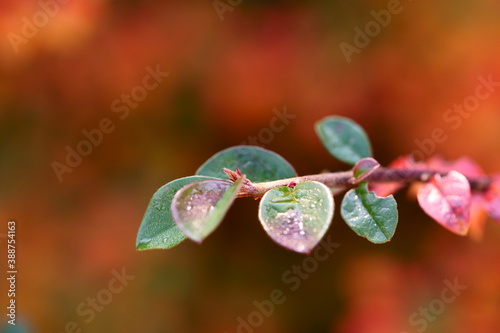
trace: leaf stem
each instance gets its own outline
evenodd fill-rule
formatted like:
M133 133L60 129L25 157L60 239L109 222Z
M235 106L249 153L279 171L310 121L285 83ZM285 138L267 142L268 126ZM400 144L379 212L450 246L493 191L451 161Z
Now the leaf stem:
M343 172L325 173L295 177L266 182L256 183L247 182L241 188L237 197L252 197L257 198L262 196L268 191L274 188L286 186L292 183L298 184L305 181L317 181L322 183L331 188L335 188L341 190L345 190L359 186L353 182L353 171L341 171ZM429 170L413 169L402 169L384 168L380 167L373 171L364 181L375 183L400 183L407 184L415 181L426 182L435 174L445 175L448 173ZM477 178L468 178L472 191L485 192L489 187L492 181L489 177L481 177Z

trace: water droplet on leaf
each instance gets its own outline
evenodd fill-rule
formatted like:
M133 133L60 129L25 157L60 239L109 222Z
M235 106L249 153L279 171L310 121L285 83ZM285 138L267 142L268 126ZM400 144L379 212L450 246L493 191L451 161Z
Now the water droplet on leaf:
M200 242L212 232L218 225L224 216L227 210L236 196L242 184L243 177L234 182L222 180L205 180L189 184L184 187L176 193L172 202L172 215L177 226L185 235L195 241Z
M328 188L321 183L308 181L299 184L293 188L285 187L276 188L267 192L262 199L259 210L259 218L264 228L272 239L281 245L296 252L309 253L320 240L326 231L331 221L333 214L333 199ZM277 204L277 202L286 202L286 204Z

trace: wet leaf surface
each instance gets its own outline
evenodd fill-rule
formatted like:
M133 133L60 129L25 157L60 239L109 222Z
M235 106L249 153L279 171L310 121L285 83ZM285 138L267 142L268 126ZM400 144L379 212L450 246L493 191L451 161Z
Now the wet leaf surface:
M279 187L266 192L261 201L259 209L259 218L264 228L270 237L276 242L284 247L297 252L308 253L317 245L326 232L332 220L334 209L334 202L330 191L324 184L313 181L309 181L300 183L293 188L287 187Z
M373 243L383 243L388 241L393 237L398 221L398 214L396 202L392 195L387 197L379 197L373 192L368 190L366 183L362 183L358 188L349 190L344 197L341 206L341 214L346 223L359 235L366 238Z
M138 250L159 249L168 249L182 242L186 237L178 228L173 219L171 211L171 203L177 191L186 185L198 181L212 179L211 177L199 176L191 176L178 179L168 183L157 190L150 201L145 213L143 220L139 229L136 241L136 247Z
M184 187L176 193L172 202L172 216L178 228L189 238L199 243L209 235L219 225L235 198L245 178L241 178L233 183L229 181L216 179L204 180L189 184Z

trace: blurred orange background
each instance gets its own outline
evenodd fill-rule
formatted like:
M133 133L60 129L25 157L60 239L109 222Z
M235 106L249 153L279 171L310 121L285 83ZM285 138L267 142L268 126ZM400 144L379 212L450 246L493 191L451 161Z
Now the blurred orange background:
M500 172L500 89L493 85L489 95L468 113L454 113L458 127L446 120L445 112L474 95L482 77L500 83L500 3L496 1L401 1L398 12L357 52L345 57L340 43L355 44L357 26L362 32L379 13L398 1L201 1L5 0L0 3L0 175L0 214L4 236L8 219L17 221L18 280L17 285L17 332L251 332L456 332L500 332L500 226L489 219L482 240L456 236L430 220L403 191L397 194L401 218L394 239L388 244L374 245L354 234L336 214L328 235L341 246L293 291L288 290L281 275L306 257L280 248L265 234L257 218L257 200L239 199L218 229L200 246L188 241L170 250L137 252L134 239L148 203L155 190L171 180L193 174L199 165L219 150L253 139L289 160L300 175L349 168L329 156L314 133L313 124L326 115L344 115L364 126L372 141L375 157L384 165L419 148L418 142L429 140L437 127L447 136L431 150L449 159L470 156L489 173ZM110 119L113 129L70 171L57 175L53 162L65 164L68 146L74 150L85 137L84 132L98 129L103 119ZM91 320L76 309L106 289L116 272L124 270L132 278ZM418 325L409 318L438 299L449 280L468 287L441 311ZM237 328L256 308L253 302L267 300L274 289L284 290L286 299L255 328ZM268 135L272 119L285 109L290 118L283 128ZM146 75L158 69L165 74L152 89L142 89ZM2 308L7 305L6 280L2 280ZM126 107L123 95L141 96ZM2 311L4 332L11 330Z

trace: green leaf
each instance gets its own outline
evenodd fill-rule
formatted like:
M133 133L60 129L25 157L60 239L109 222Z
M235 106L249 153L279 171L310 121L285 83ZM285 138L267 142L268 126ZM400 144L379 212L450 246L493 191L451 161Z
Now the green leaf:
M240 178L233 183L229 181L217 179L203 180L193 183L187 185L177 192L172 202L172 214L175 222L179 229L189 238L199 243L209 235L219 225L238 193L243 183L244 178Z
M354 179L356 184L360 183L366 179L374 171L380 167L380 164L374 159L370 157L366 158L364 158L360 160L354 165L353 169L353 173Z
M259 210L259 218L265 230L273 240L284 247L297 252L308 253L317 245L326 232L331 222L334 211L334 203L332 195L329 189L324 184L314 181L307 181L298 184L294 188L286 187L281 187L270 190L264 195L260 203Z
M379 197L373 192L368 190L368 185L365 181L356 189L352 189L347 192L343 199L341 207L341 215L348 225L359 235L366 238L373 243L384 243L390 240L393 236L397 225L398 217L397 205L393 196L383 197Z
M136 247L138 250L161 249L168 249L182 242L186 237L177 227L173 219L171 212L171 203L177 191L186 185L201 180L214 179L214 178L203 176L191 176L174 180L168 183L157 190L150 201L139 229L136 241Z
M242 174L246 175L247 179L253 182L263 182L294 177L298 175L290 164L281 156L271 151L259 147L249 146L236 146L221 151L213 156L208 160L197 170L196 174L201 175L219 178L228 178L222 169L226 168L234 171L238 167Z
M349 119L342 117L328 117L316 123L315 128L317 134L329 153L338 159L349 164L354 164L361 159L372 155L370 143L365 131L356 123Z

